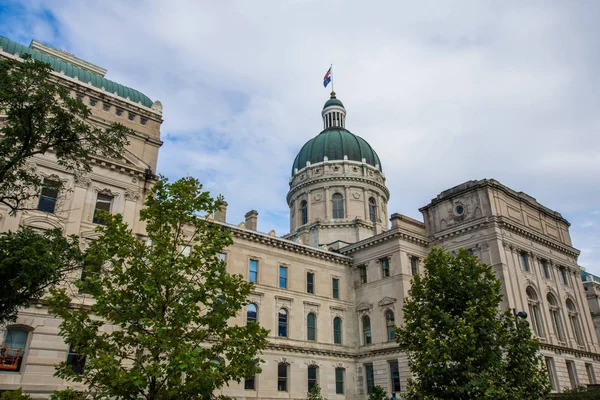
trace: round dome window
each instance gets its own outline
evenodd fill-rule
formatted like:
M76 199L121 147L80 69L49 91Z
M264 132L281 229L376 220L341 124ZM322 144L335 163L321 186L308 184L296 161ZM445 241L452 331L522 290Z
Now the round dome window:
M462 215L464 212L464 207L461 205L457 205L455 209L457 215Z

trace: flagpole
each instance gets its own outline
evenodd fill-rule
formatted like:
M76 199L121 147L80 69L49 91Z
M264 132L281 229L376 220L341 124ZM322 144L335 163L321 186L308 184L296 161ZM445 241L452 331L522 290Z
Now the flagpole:
M333 78L333 74L332 63L330 66L331 74L330 72L331 77L332 89L332 93L334 93L334 87Z

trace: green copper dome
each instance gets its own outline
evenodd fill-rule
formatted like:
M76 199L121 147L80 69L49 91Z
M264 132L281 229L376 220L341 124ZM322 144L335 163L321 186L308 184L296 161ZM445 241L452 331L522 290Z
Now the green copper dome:
M336 98L329 98L331 99L327 100L323 107L324 109L330 106L339 106L344 107L343 103L338 99Z
M301 149L294 161L292 169L292 176L296 168L299 170L305 167L307 160L312 164L324 161L324 157L327 157L329 161L343 161L345 155L349 161L362 162L363 157L366 163L374 167L378 165L379 170L382 170L380 159L374 150L365 140L343 128L331 128L325 130L318 135L307 142Z
M73 78L77 77L79 81L86 83L91 82L92 86L99 88L104 88L107 92L114 93L123 98L127 98L136 103L140 103L147 107L151 107L153 103L152 100L142 93L136 90L107 79L94 73L87 71L48 55L15 42L5 37L0 36L0 46L4 52L11 54L18 54L20 58L25 54L30 54L32 58L49 64L53 70L60 73L62 71L67 76Z

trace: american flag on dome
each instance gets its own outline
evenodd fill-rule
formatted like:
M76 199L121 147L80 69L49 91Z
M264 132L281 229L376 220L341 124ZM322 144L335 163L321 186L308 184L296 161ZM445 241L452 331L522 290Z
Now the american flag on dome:
M331 82L332 78L332 66L330 66L330 67L326 73L324 77L323 83L324 87L328 87L326 86Z

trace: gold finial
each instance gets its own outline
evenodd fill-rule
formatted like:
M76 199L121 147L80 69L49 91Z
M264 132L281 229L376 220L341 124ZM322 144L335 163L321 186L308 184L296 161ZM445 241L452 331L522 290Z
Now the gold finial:
M332 99L335 99L336 98L336 94L335 91L332 91L330 95L331 100Z

